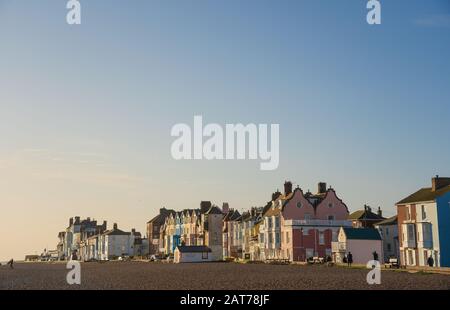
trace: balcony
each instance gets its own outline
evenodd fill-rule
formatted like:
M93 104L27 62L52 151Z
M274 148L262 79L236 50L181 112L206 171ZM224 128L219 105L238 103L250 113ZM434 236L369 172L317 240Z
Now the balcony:
M332 252L337 253L342 252L346 252L346 243L344 242L332 242Z
M407 240L403 240L402 245L405 248L416 248L416 243L414 239L405 239Z
M285 221L285 225L290 226L317 226L336 227L351 227L352 225L351 221L343 220L326 220L308 219L310 220L304 219L306 220L289 220Z
M420 241L418 241L418 246L419 248L423 248L432 249L433 247L433 241L429 239L428 240Z

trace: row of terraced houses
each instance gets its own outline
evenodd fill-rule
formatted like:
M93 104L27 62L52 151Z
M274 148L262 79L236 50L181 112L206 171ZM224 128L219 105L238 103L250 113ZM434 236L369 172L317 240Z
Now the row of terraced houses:
M282 260L292 262L303 262L313 258L327 258L337 262L343 262L350 251L355 263L365 264L376 253L382 262L397 257L403 266L427 266L432 261L434 267L450 267L450 178L432 177L431 187L423 187L397 203L397 215L386 219L380 208L373 212L371 207L367 206L350 214L347 206L332 187L327 187L326 183L319 183L316 192L304 191L298 186L294 188L291 182L285 182L283 192L277 191L271 194L270 200L261 207L253 207L249 210L240 212L224 202L220 208L209 201L201 201L199 208L187 209L178 211L162 208L154 218L147 222L147 237L143 237L133 229L129 231L120 230L116 224L108 230L106 221L100 224L89 218L83 220L79 217L71 218L68 227L58 235L59 239L57 250L59 259L71 259L75 256L82 260L106 260L126 256L173 256L176 262L211 261L238 259L259 261Z
M233 258L264 261L272 260L305 261L313 257L330 258L337 262L342 262L350 250L356 263L364 263L371 259L375 251L382 261L387 261L391 258L397 258L404 266L426 266L431 256L434 266L450 266L450 179L437 176L432 179L432 186L423 188L397 203L398 215L385 219L380 208L375 212L368 206L350 214L347 206L332 187L327 187L326 183L319 183L316 192L304 191L299 187L293 188L292 182L285 182L283 192L277 191L273 193L269 202L262 207L254 207L242 213L225 203L220 208L207 201L202 202L199 209L189 209L178 211L161 209L159 214L147 223L147 230L150 254L179 255L194 255L188 252L204 252L197 259L218 260Z
M283 259L293 261L303 261L307 258L317 256L323 257L332 255L331 242L336 239L340 227L351 227L351 223L348 219L349 212L347 207L332 188L327 189L325 183L319 184L317 193L304 192L298 187L293 190L291 182L285 182L283 194L278 191L272 194L271 200L264 207L254 208L241 214L238 210L231 209L225 202L221 209L207 201L202 202L199 209L188 209L176 212L172 210L161 209L159 214L147 223L147 232L150 244L150 254L162 253L167 254L174 254L178 246L205 246L211 249L211 254L214 260L230 258L239 258L255 260Z

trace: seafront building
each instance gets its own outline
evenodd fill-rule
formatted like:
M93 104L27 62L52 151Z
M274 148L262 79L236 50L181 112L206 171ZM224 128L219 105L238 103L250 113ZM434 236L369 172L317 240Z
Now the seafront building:
M390 258L399 259L400 255L399 250L399 245L398 226L397 215L394 216L382 221L375 224L375 227L379 232L383 241L383 251L384 255L383 258L385 263L388 263Z
M305 261L314 257L327 257L332 255L331 242L337 239L337 234L340 227L348 227L352 225L347 219L349 213L346 205L337 195L333 188L326 188L326 183L319 183L317 193L304 192L298 187L292 191L292 182L284 182L284 193L274 193L274 198L265 209L263 215L263 221L260 225L260 243L262 251L261 256L262 260L281 259L289 261Z
M370 261L375 259L380 260L383 256L383 242L380 234L378 230L373 228L362 228L342 227L339 229L338 240L332 243L333 251L333 261L340 263L344 263L344 259L350 252L352 255L354 265L355 264L365 265Z
M176 212L170 212L165 216L164 223L159 226L159 239L154 238L152 242L159 243L153 247L160 249L157 254L168 255L173 255L178 247L182 245L185 253L189 253L189 246L204 246L210 249L209 256L211 260L217 261L223 259L223 221L224 217L229 211L227 203L224 203L222 209L214 205L209 201L201 201L199 209L187 209Z
M385 219L382 215L382 211L380 207L378 207L377 213L372 212L372 208L368 205L364 205L364 207L362 210L358 210L350 214L348 218L352 223L353 228L374 228L375 225Z
M69 226L63 231L58 234L59 243L57 244L58 260L66 260L75 259L83 261L96 260L105 260L114 259L123 256L143 256L148 254L148 239L142 238L141 234L133 229L130 233L119 230L116 222L111 230L107 230L107 223L105 220L101 225L97 225L97 221L88 218L83 220L78 216L69 219Z
M450 178L445 178L437 176L431 180L431 187L422 188L397 203L398 225L400 249L400 257L402 265L411 266L427 266L431 257L434 266L441 267L450 267Z
M158 215L157 214L154 218L147 222L147 236L149 244L149 254L151 255L158 254L164 250L160 246L160 239L161 229L164 225L167 217L172 214L175 214L175 211L164 208L161 208Z

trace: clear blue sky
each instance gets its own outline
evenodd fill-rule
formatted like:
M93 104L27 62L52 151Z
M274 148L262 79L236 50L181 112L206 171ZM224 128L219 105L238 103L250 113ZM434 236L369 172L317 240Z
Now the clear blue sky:
M1 217L11 219L0 226L1 260L55 247L57 232L67 227L68 217L77 215L118 222L121 228L144 230L145 223L162 206L178 209L197 207L201 199L220 204L227 200L231 207L242 209L263 204L285 180L291 180L306 190L315 190L317 181L327 181L352 210L360 209L364 203L382 207L387 215L394 215L394 203L419 187L428 186L433 175L450 176L450 2L443 0L410 0L382 1L382 26L369 26L366 22L366 0L204 1L165 1L82 0L82 26L68 26L65 21L66 9L64 0L0 0L0 129L3 137L0 142L0 199ZM272 172L259 171L259 161L173 161L170 155L170 127L179 122L192 123L194 115L202 115L206 123L280 123L280 167Z

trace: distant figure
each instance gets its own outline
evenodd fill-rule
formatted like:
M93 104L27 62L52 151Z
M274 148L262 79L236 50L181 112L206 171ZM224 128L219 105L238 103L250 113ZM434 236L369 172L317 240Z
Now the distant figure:
M427 263L429 267L433 267L434 265L434 260L431 255L430 255L428 259L427 258Z
M10 269L14 269L13 263L14 265L14 260L12 259L9 261L8 261L7 265L11 266L10 267Z
M377 252L375 251L371 254L373 254L373 260L378 261L378 259L379 257Z
M75 250L72 254L72 259L70 260L78 260L78 258Z
M352 267L351 266L353 262L353 257L351 252L349 252L347 256L347 263L348 267Z

